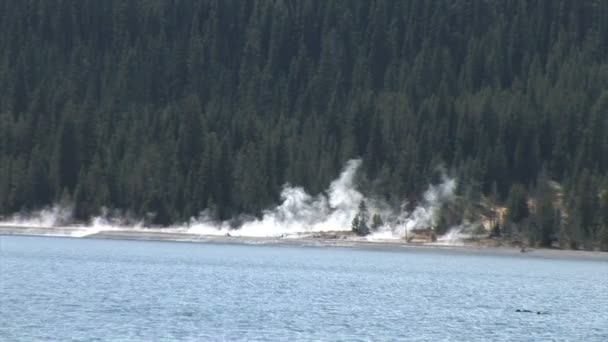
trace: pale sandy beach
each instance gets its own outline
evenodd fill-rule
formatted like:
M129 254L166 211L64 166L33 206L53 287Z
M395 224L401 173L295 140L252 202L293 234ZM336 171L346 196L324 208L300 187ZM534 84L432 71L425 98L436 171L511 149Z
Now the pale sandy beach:
M160 229L118 229L93 231L89 228L73 227L55 227L51 228L12 226L0 226L0 236L18 235L23 236L65 237L76 238L128 240L179 242L226 244L264 245L307 247L327 247L350 248L384 251L395 251L429 253L435 252L497 256L528 257L558 259L578 259L604 261L608 263L608 253L602 252L535 248L523 253L519 248L507 247L480 246L471 244L457 245L440 245L416 243L406 243L401 240L368 241L360 239L346 238L322 238L309 236L293 238L253 237L241 237L194 234L183 232L168 231L164 232Z

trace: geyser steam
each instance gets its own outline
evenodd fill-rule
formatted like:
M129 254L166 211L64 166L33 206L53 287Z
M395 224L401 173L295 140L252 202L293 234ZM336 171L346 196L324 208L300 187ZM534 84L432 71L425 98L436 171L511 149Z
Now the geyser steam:
M310 233L336 231L350 231L352 220L357 214L360 203L365 200L370 216L379 214L384 224L366 238L371 240L403 238L407 231L435 227L441 205L454 199L456 180L444 177L441 184L429 186L418 206L409 213L405 204L398 208L392 208L383 201L372 198L367 198L357 190L355 176L361 164L361 159L349 160L338 178L333 181L325 192L314 196L310 195L301 187L296 187L286 184L281 193L282 204L263 212L262 218L248 218L236 229L227 222L214 221L204 210L198 218L191 219L189 223L156 230L208 235L224 235L258 237L280 237L301 236ZM14 215L0 225L40 227L56 227L70 224L72 208L57 205L29 215L19 214ZM92 219L90 225L77 227L83 229L83 237L88 229L92 233L104 230L122 229L151 230L140 223L134 225L129 223L135 221L122 219L117 215L111 215L105 211L103 215Z
M230 231L230 235L260 237L273 237L301 233L328 231L339 231L350 230L350 224L357 211L359 203L364 199L363 195L355 189L354 178L361 163L359 159L349 161L338 179L332 182L326 194L321 194L314 197L310 195L302 188L285 185L281 193L282 203L275 208L264 212L261 219L254 219L244 223L239 229ZM203 215L203 217L191 222L188 232L207 234L227 233L229 225L225 222L214 223Z
M9 226L28 227L55 227L69 224L72 220L73 208L71 205L62 205L56 204L51 207L47 207L32 213L17 213L9 217L7 220L0 222L1 225Z
M359 204L364 200L367 204L371 215L379 215L385 224L367 238L371 240L403 238L410 230L434 227L442 204L453 199L456 186L456 180L444 177L441 184L430 186L423 196L423 201L411 212L406 211L404 205L397 209L393 209L383 201L363 196L356 188L355 179L356 173L361 164L361 160L357 159L349 161L338 179L332 182L325 194L320 194L314 197L308 194L303 188L286 185L281 193L282 203L275 208L264 212L262 218L246 221L239 229L231 230L227 222L214 222L203 214L200 218L191 221L187 232L212 235L228 233L235 236L268 237L286 237L317 232L340 231L350 231L352 221L358 211Z

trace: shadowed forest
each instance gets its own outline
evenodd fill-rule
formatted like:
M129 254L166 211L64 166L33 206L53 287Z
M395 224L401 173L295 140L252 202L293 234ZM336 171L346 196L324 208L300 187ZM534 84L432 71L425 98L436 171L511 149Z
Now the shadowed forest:
M507 209L506 219L496 226L496 234L523 233L535 245L608 249L608 1L551 0L521 1L467 0L285 1L189 0L24 0L0 2L0 216L70 200L80 221L99 214L102 207L119 209L136 217L150 216L153 224L163 225L186 220L205 209L221 220L243 213L255 215L278 202L282 185L288 182L318 194L336 177L347 160L360 157L363 161L359 182L362 191L397 205L406 199L414 204L443 171L458 179L458 196L473 209L480 201Z

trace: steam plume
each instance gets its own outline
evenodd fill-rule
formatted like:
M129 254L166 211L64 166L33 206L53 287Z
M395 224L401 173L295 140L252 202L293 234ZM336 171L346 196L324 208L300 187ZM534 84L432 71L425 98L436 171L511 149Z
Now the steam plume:
M367 198L357 190L355 179L362 160L356 159L348 162L338 178L332 182L325 192L314 196L309 194L301 187L296 187L286 184L281 191L281 202L278 206L264 211L261 218L244 218L242 224L236 230L227 222L214 221L207 211L203 211L199 217L191 219L189 223L155 230L207 235L225 235L257 237L295 237L318 232L341 231L350 231L353 218L357 215L359 204L364 200L369 208L370 215L379 215L384 223L366 240L399 239L413 230L434 227L442 204L453 200L456 186L456 181L445 176L439 185L430 185L419 205L408 213L405 204L398 208L393 208L383 201L372 198ZM14 215L0 225L39 227L56 227L70 224L72 215L72 207L57 205L28 215L22 214ZM80 226L78 236L84 236L105 230L122 229L146 229L141 221L126 219L119 213L111 213L104 209L101 216L93 218L88 226Z
M0 223L1 225L23 227L49 227L47 228L69 224L72 220L73 206L69 205L64 205L56 204L50 207L46 207L38 211L30 213L16 213Z
M301 233L308 233L326 231L339 231L350 230L350 224L357 211L358 205L364 197L355 187L354 179L361 162L360 160L350 160L338 179L332 182L326 194L320 194L314 197L307 193L303 188L285 185L281 194L282 203L275 208L264 212L262 218L247 221L237 230L230 231L230 235L241 236L264 237L273 237ZM228 232L228 224L224 222L219 224L214 223L204 216L198 220L192 222L188 231L193 233L214 234L224 234Z

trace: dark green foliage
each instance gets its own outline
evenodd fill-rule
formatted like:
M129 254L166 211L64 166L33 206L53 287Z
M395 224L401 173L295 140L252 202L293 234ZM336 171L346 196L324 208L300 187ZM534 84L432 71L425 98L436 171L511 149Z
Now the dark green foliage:
M360 236L367 236L370 232L370 228L368 224L369 214L365 201L361 201L359 205L358 211L352 222L351 228L354 233Z
M59 201L65 191L74 202L80 220L98 214L101 206L118 209L160 224L184 220L208 208L221 220L242 213L256 214L279 200L280 187L287 181L316 193L324 189L348 158L363 157L363 190L390 201L416 200L426 188L438 164L459 177L463 197L474 201L485 195L510 203L512 221L520 226L528 215L522 198L533 193L540 171L546 169L547 178L563 184L568 222L551 230L547 201L536 223L545 238L552 232L587 246L606 234L596 196L604 185L608 167L608 29L605 20L608 2L587 0L523 1L440 0L436 1L285 1L184 0L172 1L76 0L56 1L2 1L0 12L0 215Z
M550 247L556 238L560 222L559 214L554 205L556 198L555 194L549 183L544 177L541 176L537 184L538 189L536 197L535 223L537 230L535 234L539 241L541 246L546 247Z
M601 196L600 218L601 217L599 234L598 239L600 244L600 248L605 251L608 251L608 191L604 190Z
M448 232L448 224L444 216L442 214L437 221L437 225L435 228L435 233L438 235L442 235Z
M569 244L574 248L578 248L593 249L592 245L598 234L601 220L599 213L599 196L598 189L595 184L594 177L585 168L577 178L575 183L571 190L570 205L569 238Z
M520 184L514 184L510 190L507 203L508 217L507 219L509 223L520 223L529 216L529 212L528 201L527 193L524 187Z
M352 232L353 232L358 235L359 229L361 223L359 219L359 215L355 215L351 224L351 228Z
M384 223L382 219L379 214L374 214L372 218L372 222L371 229L375 231L376 231L381 227L385 224Z

